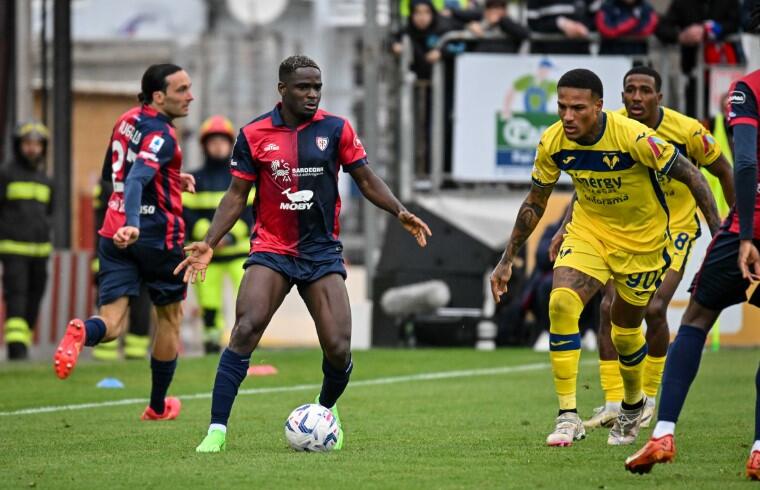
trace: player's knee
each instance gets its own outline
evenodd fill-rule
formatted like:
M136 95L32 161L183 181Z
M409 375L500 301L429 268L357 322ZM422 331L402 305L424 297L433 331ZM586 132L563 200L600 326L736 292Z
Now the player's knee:
M350 360L350 335L345 335L335 334L326 339L323 339L323 344L324 354L332 365L337 366L346 366Z
M252 346L257 344L266 326L266 320L254 313L246 314L239 317L231 333L230 344L241 347L246 346Z
M667 322L667 303L661 298L654 296L647 307L646 318L648 328L654 327L658 327Z
M552 333L565 335L577 333L579 329L578 324L584 305L578 294L574 291L568 288L554 288L550 294L549 305L550 329Z

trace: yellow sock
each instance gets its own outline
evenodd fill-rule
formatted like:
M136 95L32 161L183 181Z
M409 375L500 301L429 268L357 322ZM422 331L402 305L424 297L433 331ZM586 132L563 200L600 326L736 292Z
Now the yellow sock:
M647 355L643 364L643 391L647 397L652 398L656 397L661 381L664 369L666 358L666 356L658 357Z
M647 347L642 327L630 328L624 328L612 323L612 340L619 356L619 366L620 372L623 382L624 394L623 399L624 403L631 405L639 402L642 397L642 386L643 362L647 352Z
M599 365L600 377L602 390L604 391L606 402L615 402L619 403L623 398L624 394L623 387L623 380L620 371L618 360L603 360L599 359Z
M576 397L578 366L580 355L580 337L578 322L584 305L577 293L569 288L557 288L552 290L549 303L550 329L550 356L555 386L561 410L576 410Z

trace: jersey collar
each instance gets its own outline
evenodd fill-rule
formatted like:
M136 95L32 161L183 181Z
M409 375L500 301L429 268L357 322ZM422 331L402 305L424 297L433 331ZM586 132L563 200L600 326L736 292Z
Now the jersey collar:
M171 119L167 116L159 112L149 105L145 104L142 107L142 112L148 116L151 117L157 118L166 122L170 124L172 123Z
M602 138L605 133L606 129L607 117L606 111L602 111L602 125L601 130L594 140L588 144L575 143L581 146L592 146L598 143Z
M653 128L652 129L656 131L658 131L657 130L661 124L664 118L664 109L660 106L658 106L659 113L659 117L657 122Z
M282 117L280 112L282 105L281 101L275 107L272 112L272 122L273 126L278 127L287 127ZM319 121L325 118L325 113L322 109L318 109L312 119L304 123L295 129L300 130L305 127L312 123Z

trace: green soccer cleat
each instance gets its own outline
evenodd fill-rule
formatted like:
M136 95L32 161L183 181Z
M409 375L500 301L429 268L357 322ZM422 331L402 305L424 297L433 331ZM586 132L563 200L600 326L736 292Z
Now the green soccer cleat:
M337 441L331 450L341 450L343 446L344 440L344 433L342 427L342 425L337 407L337 403L331 408L329 408L333 415L338 425L339 429L339 433ZM319 393L315 399L314 403L320 406L319 397Z
M224 451L226 446L226 433L220 430L211 430L196 448L196 453L216 453Z

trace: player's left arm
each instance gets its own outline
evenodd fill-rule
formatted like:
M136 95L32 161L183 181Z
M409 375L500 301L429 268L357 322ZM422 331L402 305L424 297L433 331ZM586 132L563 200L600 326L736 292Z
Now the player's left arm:
M376 206L388 212L398 218L403 227L415 238L419 246L423 247L427 245L427 240L432 234L427 224L422 220L407 210L391 191L385 182L381 179L366 165L363 165L349 171L352 177L365 198L366 198Z
M712 235L716 234L720 225L720 221L715 200L713 195L706 180L696 166L679 153L667 172L667 175L683 183L688 186L707 222L709 228Z
M714 162L705 168L713 175L718 178L727 204L731 207L735 204L735 193L734 186L733 169L730 163L726 160L725 156L720 155Z

